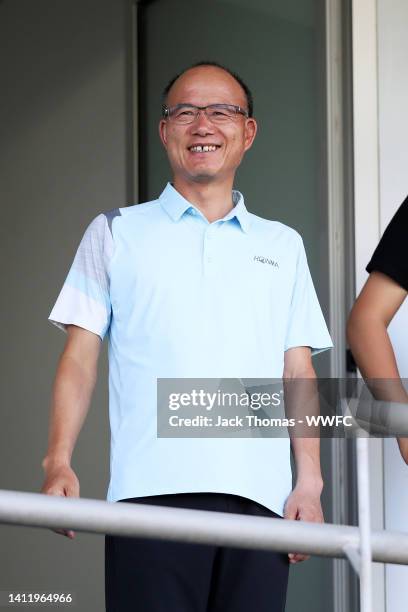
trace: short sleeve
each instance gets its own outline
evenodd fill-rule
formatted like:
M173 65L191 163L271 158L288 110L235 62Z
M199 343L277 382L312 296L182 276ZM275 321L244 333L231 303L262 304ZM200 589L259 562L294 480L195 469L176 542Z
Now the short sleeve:
M366 267L366 271L370 273L374 271L382 272L408 291L408 258L406 254L406 245L408 238L408 196L401 205L385 230L381 239L377 247L374 252L370 261Z
M66 332L66 324L74 324L84 328L98 335L103 339L110 325L111 313L111 306L109 294L109 263L113 250L113 241L106 217L102 212L91 221L85 231L78 247L70 269L60 292L48 318L50 322Z
M294 283L287 327L285 345L285 351L290 348L301 346L309 346L312 350L312 355L333 347L333 344L326 325L315 290L308 266L306 255L302 239L299 235L298 253Z

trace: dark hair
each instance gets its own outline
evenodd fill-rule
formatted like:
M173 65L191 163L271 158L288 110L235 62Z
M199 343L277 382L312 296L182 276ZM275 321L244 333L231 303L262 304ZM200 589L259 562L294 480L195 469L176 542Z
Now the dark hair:
M249 117L253 117L253 97L251 92L249 88L239 75L234 72L230 70L226 67L216 62L212 61L200 61L186 68L178 74L171 79L164 89L162 93L162 105L164 106L166 103L167 97L170 90L177 79L187 71L193 68L204 66L211 66L219 68L225 71L233 77L238 83L241 87L244 92L246 98L248 109L248 113Z

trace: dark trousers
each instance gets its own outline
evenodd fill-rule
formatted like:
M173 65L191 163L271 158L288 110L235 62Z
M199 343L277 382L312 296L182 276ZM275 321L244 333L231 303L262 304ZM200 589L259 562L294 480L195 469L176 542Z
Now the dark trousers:
M106 612L248 612L252 610L259 612L284 612L289 566L287 553L259 550L253 550L209 545L118 536L105 535L105 586ZM271 517L284 519L262 505L240 496L214 493L187 493L125 499L120 501L131 503L139 503Z

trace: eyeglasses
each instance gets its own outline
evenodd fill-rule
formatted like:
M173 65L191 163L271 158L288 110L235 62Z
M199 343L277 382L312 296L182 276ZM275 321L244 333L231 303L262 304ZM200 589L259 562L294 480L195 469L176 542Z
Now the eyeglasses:
M248 111L239 106L228 104L212 104L202 107L189 104L179 104L172 107L163 106L162 109L163 117L181 125L189 124L194 122L198 118L200 111L204 111L207 117L212 123L219 124L226 123L237 118L237 114L241 114L248 118L249 116Z

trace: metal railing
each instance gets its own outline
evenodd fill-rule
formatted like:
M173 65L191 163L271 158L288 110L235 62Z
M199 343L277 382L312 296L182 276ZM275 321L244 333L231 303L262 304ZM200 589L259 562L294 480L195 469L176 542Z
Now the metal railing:
M0 490L0 523L48 528L63 528L92 533L128 536L140 536L152 538L286 552L298 552L330 557L358 558L360 546L360 535L358 527L344 526L260 517L243 516L238 514L154 506L144 504L120 503L80 498L67 498L42 494L5 490ZM402 564L408 564L408 534L381 530L370 532L372 559L378 562Z
M144 504L120 503L80 498L69 498L44 494L5 490L0 490L0 523L15 525L48 528L61 528L92 533L151 538L255 549L303 553L331 557L347 558L360 578L360 612L372 612L372 561L399 564L408 564L408 534L385 530L371 531L370 524L368 437L357 437L357 452L359 527L314 523L275 518L245 516L238 514L155 506Z

